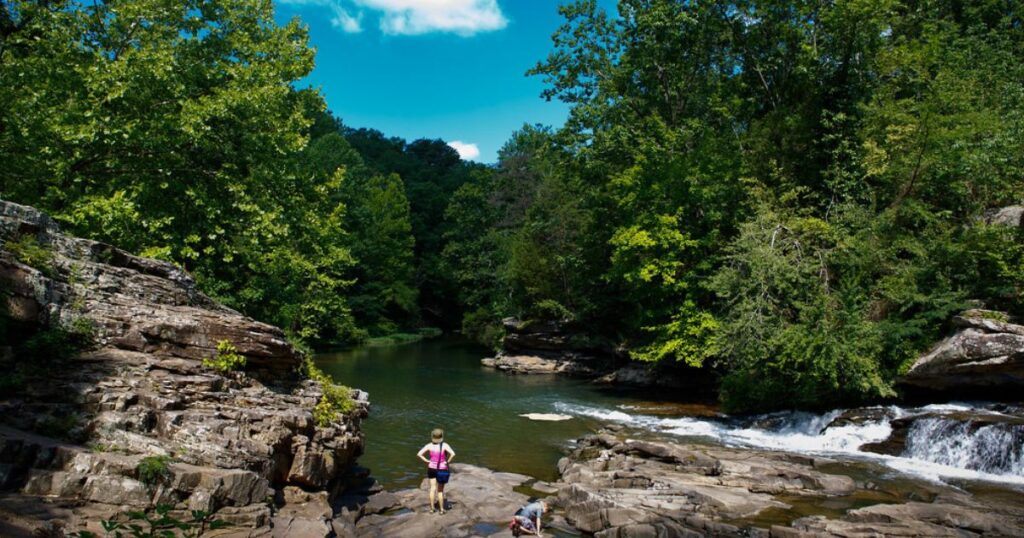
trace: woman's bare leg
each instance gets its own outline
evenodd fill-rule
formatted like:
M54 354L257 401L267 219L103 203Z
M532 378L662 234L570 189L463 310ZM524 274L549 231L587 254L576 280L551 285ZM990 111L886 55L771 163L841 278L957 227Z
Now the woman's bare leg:
M436 494L438 485L436 479L430 479L429 500L430 511L432 512L434 511L435 499Z
M438 487L439 509L442 514L445 512L444 495L444 484L439 484Z

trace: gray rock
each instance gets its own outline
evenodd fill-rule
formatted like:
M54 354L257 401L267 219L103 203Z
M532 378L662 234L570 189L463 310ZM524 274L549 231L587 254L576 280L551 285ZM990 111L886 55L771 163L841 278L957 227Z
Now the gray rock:
M247 318L201 294L191 276L175 265L134 256L109 245L63 235L54 220L33 208L0 201L0 235L4 240L30 233L53 254L48 267L30 267L5 250L0 250L0 280L9 294L14 320L26 328L65 327L86 319L94 329L95 348L71 359L67 366L27 388L18 400L0 396L0 481L4 487L74 506L61 514L68 531L101 531L92 524L97 513L114 515L124 507L145 508L158 502L210 512L234 525L229 534L270 535L270 490L302 486L312 495L290 507L288 503L278 506L281 521L292 533L331 532L329 497L364 449L360 425L370 403L365 392L353 391L357 409L324 429L315 425L311 412L321 396L321 385L294 375L304 359L278 328ZM88 439L89 448L42 437L28 431L48 417L78 416L71 433ZM215 356L218 341L230 340L249 361L242 372L219 373L204 366L202 360ZM153 484L140 483L136 467L145 456L168 457L167 472ZM45 509L18 516L32 529L48 521ZM0 512L22 506L18 496L0 497ZM6 362L20 360L5 349Z
M438 536L453 537L464 537L508 534L507 525L515 511L529 500L526 496L512 489L530 480L527 476L510 473L495 472L484 468L465 464L452 464L452 480L446 488L447 513L443 515L429 513L427 497L427 480L418 488L372 496L364 508L369 513L356 522L356 535L388 537L392 536L433 538Z
M774 521L798 499L807 504L827 505L831 499L856 498L864 492L850 476L827 473L815 468L815 459L775 452L659 442L620 441L608 435L592 435L579 440L576 448L561 466L559 505L564 508L566 520L579 530L599 537L670 536L758 536L829 537L912 536L1019 535L1024 527L1024 511L1012 500L980 502L954 488L947 488L930 503L912 501L901 504L878 504L849 511L840 517L813 516L801 517L797 509L788 525L768 524L759 528L755 523L761 514L772 514L765 521ZM707 468L717 471L708 475Z
M1024 221L1024 206L1016 205L989 211L985 214L984 219L986 223L991 224L1002 225L1014 227L1020 227Z
M954 397L972 397L983 396L987 399L999 399L1004 396L1018 402L1019 395L1024 388L1024 326L1013 324L976 310L966 312L954 320L960 329L953 335L940 342L928 353L918 358L907 372L899 380L899 384L905 388L922 390Z

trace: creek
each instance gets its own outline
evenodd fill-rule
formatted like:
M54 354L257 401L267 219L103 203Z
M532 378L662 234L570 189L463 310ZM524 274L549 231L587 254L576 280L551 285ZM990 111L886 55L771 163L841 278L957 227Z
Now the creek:
M842 409L822 414L790 412L744 417L723 416L711 405L670 403L653 399L649 391L612 390L586 381L547 376L511 376L479 365L487 350L458 339L443 338L401 346L366 348L317 355L316 364L340 382L368 391L372 405L369 419L364 423L367 451L360 460L387 489L417 486L424 472L415 455L435 427L443 427L459 461L550 480L557 479L556 462L575 439L611 423L632 437L765 449L824 456L852 464L866 464L876 473L955 485L971 489L993 487L1015 490L1024 488L1024 416L1019 407L966 403L932 405L915 408L889 407L858 410L861 419L845 421ZM907 423L905 441L892 456L860 451L863 444L884 442L899 422ZM568 415L572 419L561 421L537 421L521 416L532 413Z

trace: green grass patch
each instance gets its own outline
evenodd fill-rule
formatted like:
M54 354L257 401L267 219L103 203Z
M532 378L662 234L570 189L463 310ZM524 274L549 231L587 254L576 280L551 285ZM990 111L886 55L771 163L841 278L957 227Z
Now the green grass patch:
M1006 323L1010 321L1010 316L1006 313L997 311L976 309L969 313L975 317L998 322Z
M442 330L437 328L430 327L418 329L414 332L395 333L384 336L369 338L363 342L363 345L369 347L386 347L402 345L418 342L427 339L439 337L443 334Z

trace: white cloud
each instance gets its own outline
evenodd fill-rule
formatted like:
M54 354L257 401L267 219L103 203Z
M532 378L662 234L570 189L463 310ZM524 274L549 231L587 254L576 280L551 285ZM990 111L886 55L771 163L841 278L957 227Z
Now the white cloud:
M340 0L278 0L278 2L285 5L300 6L309 6L327 9L330 13L330 21L331 25L347 33L357 33L362 31L361 23L362 13L352 15Z
M278 0L281 4L322 7L332 12L331 24L346 32L358 32L362 30L363 9L379 15L379 28L386 35L417 35L434 32L452 33L463 36L470 36L476 33L503 29L509 23L495 0Z
M480 32L498 30L504 28L508 22L495 0L354 0L359 4L381 12L380 28L385 34L400 35L415 35L433 32L448 32L467 36Z
M355 16L351 15L337 4L331 6L334 13L331 23L334 27L339 28L347 33L358 33L362 31L360 21L362 17L361 12Z
M480 156L480 151L478 147L475 143L466 143L457 140L455 141L448 142L448 145L457 151L461 159L466 160L472 160Z

